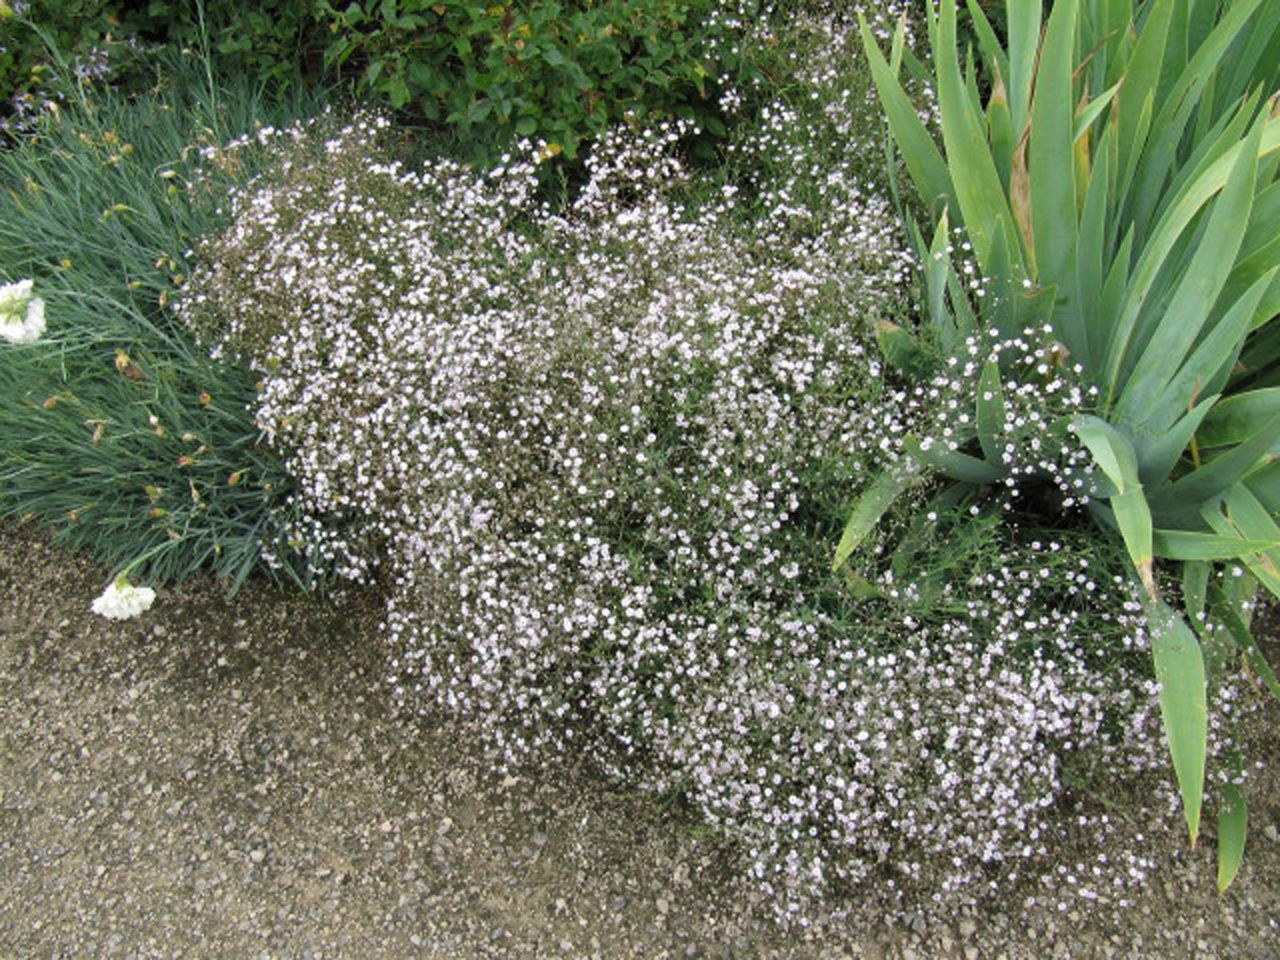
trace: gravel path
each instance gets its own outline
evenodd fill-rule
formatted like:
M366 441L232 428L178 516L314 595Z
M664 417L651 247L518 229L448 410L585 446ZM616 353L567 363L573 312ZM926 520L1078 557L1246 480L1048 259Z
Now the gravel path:
M162 592L154 609L135 622L109 623L87 612L107 573L91 563L51 549L38 535L9 529L0 538L0 958L55 957L400 958L895 958L1215 958L1280 960L1280 796L1273 773L1255 795L1250 846L1241 880L1221 899L1212 890L1212 844L1187 852L1174 822L1153 841L1159 867L1149 892L1129 910L1057 913L1012 907L1022 896L959 914L918 908L890 920L867 896L842 919L797 932L779 931L748 887L735 878L732 848L703 834L686 816L560 765L507 777L493 775L469 745L466 729L396 716L385 699L373 630L377 609L356 599L336 609L254 587L229 604L210 582ZM1272 770L1280 766L1275 739L1271 741Z

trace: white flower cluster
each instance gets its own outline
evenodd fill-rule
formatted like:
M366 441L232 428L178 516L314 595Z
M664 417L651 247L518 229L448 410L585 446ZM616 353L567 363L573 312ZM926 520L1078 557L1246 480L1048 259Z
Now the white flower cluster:
M286 457L312 525L296 533L317 561L362 579L382 551L390 682L407 702L477 718L503 762L518 762L535 750L572 750L646 790L683 793L709 821L741 840L753 874L786 913L834 883L859 881L879 865L945 890L975 883L994 867L1045 859L1065 766L1131 771L1151 762L1152 689L1141 669L1142 623L1061 544L984 540L988 565L910 562L912 576L869 570L873 598L858 601L829 565L842 514L873 470L894 460L900 435L944 426L974 389L971 368L916 391L894 387L868 348L874 316L898 311L912 269L888 202L854 173L857 159L817 151L794 108L776 104L755 136L733 149L744 178L697 202L673 149L680 130L616 131L596 145L578 196L561 210L540 202L534 164L515 155L485 174L442 160L414 172L383 158L384 121L363 118L327 137L300 137L275 171L234 198L234 226L200 250L204 262L179 309L188 322L256 363L263 376L259 421ZM1034 452L1035 421L1012 421L1015 464L1054 473L1060 460ZM1033 417L1036 396L1009 383L1013 417Z
M126 577L120 576L108 585L102 594L93 601L91 608L94 613L109 619L124 620L133 618L148 610L153 604L156 594L152 588L133 586Z
M13 344L36 342L46 329L44 300L33 295L33 280L27 279L0 286L0 336Z

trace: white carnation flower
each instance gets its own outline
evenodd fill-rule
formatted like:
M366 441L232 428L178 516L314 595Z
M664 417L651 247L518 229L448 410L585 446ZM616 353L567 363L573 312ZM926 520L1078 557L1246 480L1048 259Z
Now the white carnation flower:
M93 612L110 619L124 620L137 616L151 607L155 598L155 591L148 587L138 587L131 584L123 574L110 584L99 597L94 600L92 606Z
M12 343L28 343L37 340L45 331L45 305L43 299L32 296L33 280L28 279L0 286L0 336Z

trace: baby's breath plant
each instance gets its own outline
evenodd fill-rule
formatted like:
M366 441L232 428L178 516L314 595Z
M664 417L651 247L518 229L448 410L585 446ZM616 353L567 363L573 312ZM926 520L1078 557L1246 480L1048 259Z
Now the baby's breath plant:
M255 392L252 375L232 364L212 361L165 308L190 272L186 253L196 237L218 227L216 207L228 184L250 174L271 131L262 122L314 107L303 102L268 104L248 85L206 88L201 64L175 62L168 90L133 99L114 94L67 106L13 148L0 153L0 284L30 278L44 305L44 331L35 342L0 347L0 509L9 517L35 520L71 546L88 548L103 560L148 582L162 582L205 566L235 585L258 566L262 543L278 544L278 556L291 556L282 539L281 510L291 484L276 456L262 445L250 408ZM251 138L229 149L222 145L243 132Z
M297 537L314 563L367 579L376 564L388 597L382 628L393 690L407 705L474 718L500 763L518 763L539 750L575 752L636 787L682 797L711 824L741 842L749 871L787 919L832 888L878 877L962 896L1047 862L1072 782L1105 792L1111 779L1151 768L1159 757L1150 721L1155 705L1145 625L1112 552L1076 529L1041 536L1032 521L969 523L980 498L939 499L923 484L905 490L889 513L896 530L833 573L828 550L852 495L904 458L904 435L944 437L972 406L988 351L1003 351L1028 385L1009 384L1011 471L1057 475L1068 492L1087 455L1040 443L1046 412L1076 410L1088 399L1046 364L1039 332L979 341L934 383L904 386L873 348L877 320L903 319L913 263L890 203L862 171L878 146L824 134L824 125L855 131L868 106L866 81L848 66L853 45L836 20L807 21L828 63L797 71L797 85L731 147L729 177L696 187L678 155L679 125L613 127L588 153L583 189L557 208L540 199L536 146L519 147L485 173L442 159L411 167L396 158L386 121L363 115L341 129L313 128L258 180L232 195L232 226L199 245L200 266L176 308L222 354L243 356L262 377L257 416L296 478ZM1137 853L1080 885L1080 896L1120 898L1146 865ZM1030 516L1013 487L983 494L1001 512ZM1083 822L1102 829L1106 817L1083 810Z

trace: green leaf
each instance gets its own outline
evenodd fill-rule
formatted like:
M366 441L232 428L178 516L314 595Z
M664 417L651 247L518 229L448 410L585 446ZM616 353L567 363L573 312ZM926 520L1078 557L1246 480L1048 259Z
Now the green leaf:
M895 368L913 378L920 378L927 375L932 366L927 354L913 335L896 324L886 319L879 319L876 324L876 338L877 344L886 361Z
M1009 49L1009 96L1013 130L1016 136L1020 136L1029 115L1037 60L1039 55L1042 19L1042 0L1008 0L1006 6Z
M1237 445L1255 434L1280 413L1280 388L1266 388L1246 392L1225 398L1216 404L1206 417L1197 434L1197 441L1202 449ZM1276 444L1280 447L1280 437L1276 437ZM1280 452L1274 446L1270 452Z
M1126 66L1117 101L1117 110L1119 126L1117 139L1120 150L1121 170L1133 170L1143 151L1146 136L1142 116L1145 111L1149 120L1151 107L1163 64L1175 0L1154 0L1149 6L1142 30Z
M1137 462L1130 441L1113 426L1100 418L1090 415L1080 415L1073 420L1072 425L1074 431L1089 450L1095 462L1119 492L1140 485L1137 481Z
M1208 561L1237 559L1248 553L1268 550L1280 547L1280 540L1244 540L1237 536L1225 536L1192 531L1158 529L1153 531L1154 552L1157 556L1180 561Z
M1182 564L1182 592L1185 612L1189 620L1194 624L1199 622L1206 606L1208 582L1212 567L1210 563L1202 561L1190 561Z
M985 459L994 464L1001 464L1004 451L1003 439L1006 416L999 367L996 361L988 361L984 367L979 379L976 402L976 416L978 437Z
M923 463L949 477L956 480L977 485L987 484L997 482L1005 476L1006 472L1001 468L985 461L946 447L938 442L926 447L914 438L906 438L903 445L905 450Z
M1136 364L1117 400L1116 415L1122 419L1138 423L1140 414L1156 405L1156 395L1172 378L1174 371L1198 339L1230 274L1247 227L1256 178L1258 151L1263 127L1257 123L1253 132L1241 145L1224 186L1214 205L1208 224L1194 256L1146 348Z
M880 50L863 17L859 11L859 27L864 50L868 59L874 83L893 136L899 147L908 170L925 202L933 209L940 203L945 204L953 198L953 187L947 166L915 109Z
M1162 718L1192 844L1197 842L1203 793L1207 732L1207 711L1204 664L1199 642L1185 622L1166 604L1156 600L1149 609L1149 623Z
M955 198L977 260L985 275L992 275L987 268L995 233L1003 233L1013 265L1022 273L1021 246L1011 212L985 136L985 124L969 95L960 69L956 36L956 0L942 0L938 25L938 44L934 51L937 73L937 93L948 166L951 172Z
M1175 468L1202 422L1213 409L1219 394L1207 397L1162 432L1149 437L1144 434L1136 436L1134 444L1139 466L1139 476L1145 487L1154 488L1166 480Z
M1133 565L1149 598L1156 601L1157 591L1153 571L1153 526L1150 508L1138 474L1136 456L1129 440L1109 423L1090 415L1079 415L1072 422L1074 431L1091 453L1094 461L1117 491L1109 499L1116 523Z
M1228 782L1221 785L1219 805L1217 886L1219 893L1225 892L1235 878L1242 863L1247 831L1247 805L1242 792L1236 784Z
M1249 473L1272 446L1280 429L1280 413L1260 424L1256 433L1213 460L1153 494L1152 505L1158 511L1171 510L1190 504L1200 504L1223 494Z
M1028 157L1031 190L1030 195L1038 275L1048 285L1070 277L1074 269L1072 261L1076 245L1077 209L1074 172L1072 164L1074 100L1072 78L1072 62L1078 5L1078 0L1057 0L1049 17L1042 46L1033 99Z
M834 555L832 570L838 570L872 530L897 498L918 481L920 469L909 463L899 463L881 473L859 497L854 506Z
M1254 639L1248 625L1236 610L1234 605L1228 602L1222 588L1215 585L1209 589L1208 600L1213 613L1226 628L1236 646L1243 654L1254 671L1275 700L1280 704L1280 681Z
M1121 84L1117 83L1089 102L1087 106L1076 114L1072 141L1074 142L1085 134L1111 102L1119 90Z
M1202 511L1202 518L1218 533L1228 536L1235 535L1247 540L1268 541L1280 540L1280 527L1262 503L1242 484L1237 484L1228 490L1218 503L1207 504ZM1266 550L1242 553L1239 558L1256 578L1274 594L1280 597L1280 550Z
M1162 428L1171 412L1185 409L1199 398L1206 387L1220 389L1244 344L1258 303L1276 275L1275 271L1262 278L1234 304L1221 319L1217 320L1180 369L1160 391L1153 402L1155 416L1147 419L1148 424L1158 424L1157 429ZM1175 362L1171 357L1170 366Z
M1167 259L1185 230L1207 202L1222 189L1246 146L1242 143L1221 156L1181 192L1165 210L1143 249L1137 266L1129 283L1118 321L1114 326L1107 350L1106 403L1107 408L1114 402L1120 383L1122 366L1139 313ZM1261 157L1280 149L1280 117L1267 121L1262 130L1256 156Z

